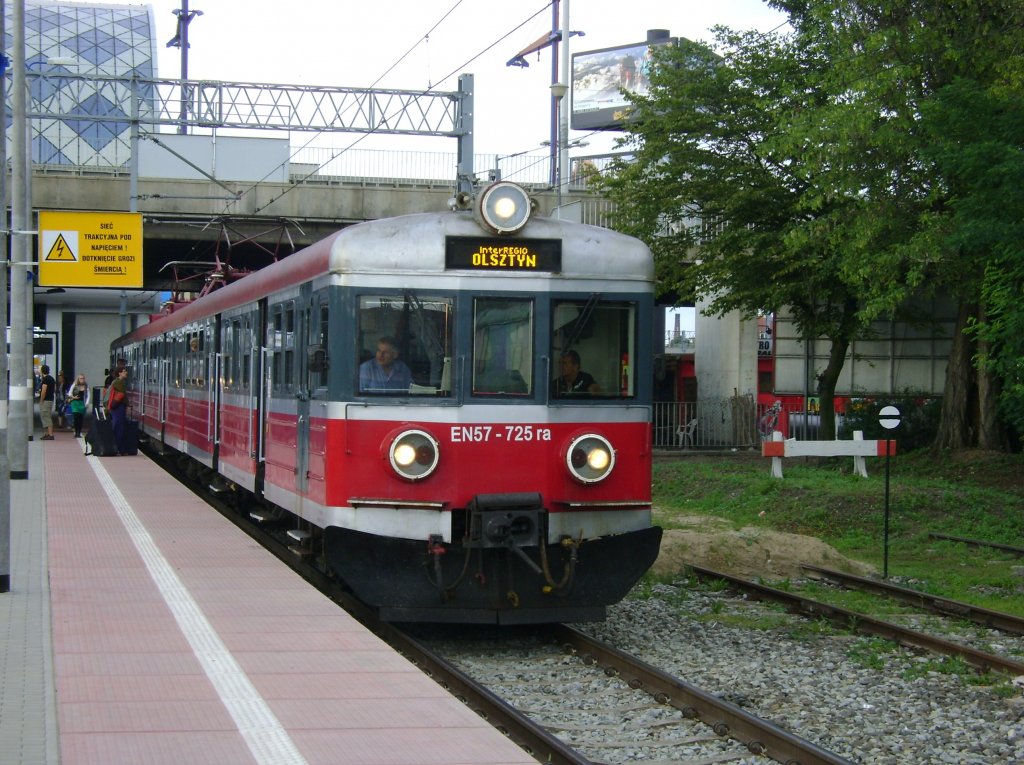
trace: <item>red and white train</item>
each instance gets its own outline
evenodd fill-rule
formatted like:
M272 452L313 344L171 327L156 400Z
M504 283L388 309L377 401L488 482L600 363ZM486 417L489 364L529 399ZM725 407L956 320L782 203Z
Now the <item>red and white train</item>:
M272 507L295 538L306 539L320 563L387 620L504 623L599 620L642 576L657 557L662 532L651 519L652 256L640 241L605 229L531 215L531 202L520 186L500 181L480 192L468 210L410 215L354 225L261 270L186 304L113 342L110 354L128 363L131 412L149 438L192 459L192 467L231 487L243 506L259 517ZM579 392L559 393L555 382L568 351L576 351L594 384ZM372 379L359 372L381 360Z

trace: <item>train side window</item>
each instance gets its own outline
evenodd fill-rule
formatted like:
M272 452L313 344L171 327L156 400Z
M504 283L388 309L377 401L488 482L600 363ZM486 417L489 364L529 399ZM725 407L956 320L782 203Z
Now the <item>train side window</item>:
M635 376L634 363L637 346L637 306L632 303L600 300L594 296L586 300L570 300L554 301L552 308L553 323L551 355L552 363L551 398L575 401L614 398L632 398L635 394Z
M284 350L283 377L281 383L285 388L290 389L295 386L295 335L296 313L294 302L290 301L285 307L284 316L284 331L283 338Z
M473 365L472 394L477 395L493 395L530 396L533 391L533 349L534 305L531 299L477 298L474 302L473 329Z
M247 315L244 319L241 326L241 338L239 342L240 348L240 374L242 389L247 391L249 387L251 376L251 371L252 355L256 341L252 333L252 315Z
M328 352L329 318L328 307L325 303L315 306L313 314L316 318L310 322L307 350L307 367L309 375L309 386L311 390L327 388L327 372L329 368L329 361Z
M221 369L221 384L224 389L230 389L233 384L233 377L232 360L234 355L235 331L235 322L231 321L224 321L223 326Z
M271 380L272 387L277 390L282 384L283 377L282 372L283 360L283 306L274 306L272 318L267 331L270 335L267 340L267 345L272 355Z
M403 395L437 397L449 397L452 391L453 321L454 298L447 296L438 296L409 290L398 294L360 296L358 306L356 345L356 389L360 394ZM387 368L381 366L377 359L377 351L382 342L386 346L390 345L395 355L393 359L385 356L381 358Z
M183 361L183 351L184 335L180 329L175 331L173 338L173 357L174 368L173 372L174 376L174 386L180 389L183 385L184 374Z

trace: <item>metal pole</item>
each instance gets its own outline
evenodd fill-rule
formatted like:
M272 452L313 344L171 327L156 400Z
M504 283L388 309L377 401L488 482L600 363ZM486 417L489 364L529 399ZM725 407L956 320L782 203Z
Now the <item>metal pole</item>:
M9 463L7 451L8 431L8 391L6 385L0 384L0 593L10 592L11 563L10 516L10 494ZM10 186L7 180L6 131L6 109L0 109L0 205L5 223L7 219L7 197ZM7 343L7 266L8 256L7 237L4 237L3 262L0 268L0 315L3 319L5 334L4 342ZM6 70L7 62L6 57L0 65L0 103L6 104ZM7 381L8 353L0 353L0 381ZM5 0L0 0L0 40L5 40Z
M187 123L188 119L188 103L185 90L185 83L188 78L188 30L190 19L189 13L188 0L183 0L179 20L179 27L181 59L182 98L181 107L181 123L178 132L183 135L188 133Z
M568 133L571 90L570 53L569 48L570 26L570 0L561 0L562 6L562 36L560 52L561 57L562 81L567 90L560 103L559 112L560 133L559 140L559 196L568 194L569 185L568 170Z
M31 251L31 232L27 232L29 219L24 190L27 183L26 143L28 126L26 116L25 39L24 0L14 0L12 18L13 28L12 137L13 148L11 201L12 213L12 263L10 279L11 323L8 429L8 451L10 459L10 478L15 479L28 479L28 439L31 428L30 412L33 396L30 364L26 349L31 342L29 323L26 315L28 282L27 269Z
M559 118L561 99L551 93L550 147L550 185L554 188L558 181L557 164L558 160L559 126ZM551 84L554 85L558 83L560 62L559 55L559 44L557 40L552 43L552 61ZM552 0L552 34L557 32L559 25L559 0Z
M890 502L889 503L890 491L890 455L891 449L888 439L886 445L885 478L884 530L883 535L884 542L883 561L883 579L888 579L889 538Z

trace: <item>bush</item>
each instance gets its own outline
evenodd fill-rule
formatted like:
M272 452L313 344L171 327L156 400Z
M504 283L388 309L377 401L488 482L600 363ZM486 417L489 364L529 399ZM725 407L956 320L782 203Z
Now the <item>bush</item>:
M862 430L865 439L896 439L898 451L904 452L929 447L935 439L940 418L941 398L908 392L899 395L858 398L851 398L847 406L845 416L839 431L839 438L852 438L853 431ZM901 424L893 430L887 430L879 424L879 411L886 406L895 406L901 412Z

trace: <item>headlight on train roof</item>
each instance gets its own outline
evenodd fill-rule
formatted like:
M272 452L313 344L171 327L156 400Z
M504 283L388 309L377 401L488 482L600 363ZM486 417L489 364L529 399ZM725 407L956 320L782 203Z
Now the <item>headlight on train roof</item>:
M615 453L609 441L601 436L594 434L587 434L577 438L570 444L566 455L567 467L574 478L585 483L596 483L607 477L613 469L615 460Z
M473 209L475 219L483 226L497 234L508 234L516 232L525 226L529 219L532 208L531 200L523 188L511 182L500 181L492 184L481 191L474 202Z
M391 443L388 453L391 466L400 477L410 480L420 480L430 475L437 467L439 460L438 442L426 432L419 430L407 430L395 437Z

